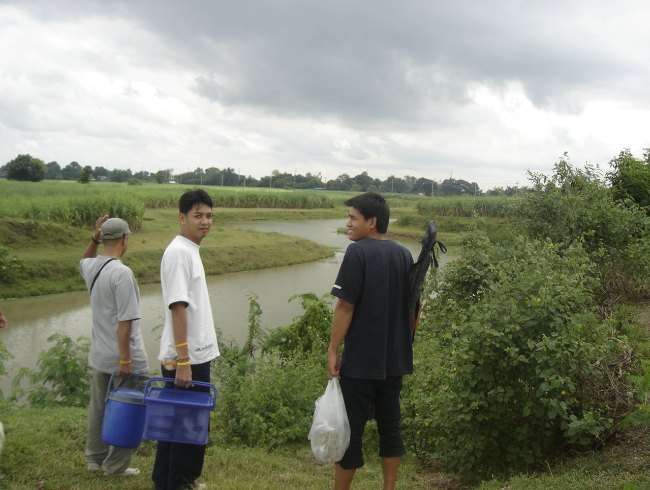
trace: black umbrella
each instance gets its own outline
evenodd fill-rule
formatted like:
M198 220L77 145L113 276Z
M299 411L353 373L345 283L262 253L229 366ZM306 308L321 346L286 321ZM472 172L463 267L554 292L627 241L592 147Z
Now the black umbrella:
M437 240L437 228L434 220L431 220L428 224L421 242L422 247L418 258L409 271L408 283L409 299L409 311L414 322L419 313L420 304L420 300L424 287L424 280L432 262L436 268L439 266L434 249L437 242L441 252L446 254L447 250L443 243Z

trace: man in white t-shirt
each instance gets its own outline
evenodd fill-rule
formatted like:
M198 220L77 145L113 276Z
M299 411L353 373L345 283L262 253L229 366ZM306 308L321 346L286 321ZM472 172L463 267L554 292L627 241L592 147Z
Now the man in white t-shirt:
M101 438L106 394L108 390L116 387L139 388L149 370L147 357L139 325L139 289L131 269L125 265L120 260L127 250L130 231L127 222L119 218L110 218L106 214L96 221L95 230L80 262L80 272L89 292L92 311L92 338L88 361L91 370L90 395L87 440L84 452L88 471L102 471L107 475L135 476L141 473L137 468L128 468L134 449L106 445ZM98 256L97 252L100 242L104 245L103 254Z
M173 239L164 252L161 263L161 281L165 315L163 331L161 338L159 358L163 377L174 379L174 387L206 391L205 387L193 386L193 381L210 382L211 361L219 356L219 351L203 264L199 252L201 242L208 233L212 224L212 199L204 190L198 189L184 192L179 201L179 214L180 234ZM206 446L200 445L174 443L159 441L152 474L156 490L168 490L193 487L202 470Z

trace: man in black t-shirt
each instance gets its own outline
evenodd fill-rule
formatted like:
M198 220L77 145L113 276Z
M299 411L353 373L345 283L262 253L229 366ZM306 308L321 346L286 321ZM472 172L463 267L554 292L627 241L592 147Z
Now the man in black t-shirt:
M335 468L335 489L349 489L356 469L363 466L362 445L363 431L373 406L380 439L380 453L384 478L384 489L394 489L401 457L405 452L401 433L400 396L403 375L413 373L412 341L408 307L408 272L413 263L412 255L404 246L385 238L390 214L389 206L380 194L367 193L350 199L345 202L350 208L347 226L349 239L353 241L347 249L336 280L331 292L337 298L328 353L328 377L339 377L351 430L350 446ZM339 357L339 348L344 343L343 355Z

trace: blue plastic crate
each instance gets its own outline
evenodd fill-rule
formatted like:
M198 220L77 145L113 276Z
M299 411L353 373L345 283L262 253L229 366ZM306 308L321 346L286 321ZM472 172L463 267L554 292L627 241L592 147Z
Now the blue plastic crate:
M210 412L215 407L217 390L212 384L194 381L194 385L210 387L210 392L202 392L166 387L153 387L150 383L163 381L173 383L174 379L166 378L151 378L146 384L144 397L146 408L146 417L143 439L192 444L203 445L207 444L209 430Z

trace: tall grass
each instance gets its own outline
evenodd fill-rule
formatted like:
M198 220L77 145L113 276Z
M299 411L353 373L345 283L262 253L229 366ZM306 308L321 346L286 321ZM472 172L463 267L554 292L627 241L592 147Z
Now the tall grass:
M0 180L0 218L17 218L53 222L75 226L92 226L97 217L104 213L121 217L127 221L134 231L140 230L145 208L177 207L179 196L188 188L178 185L147 184L139 186L131 186L124 183L95 182L85 185L74 182L64 181L23 182ZM320 209L336 207L334 199L317 191L290 191L267 189L228 188L208 186L202 186L213 198L215 207L246 208Z
M500 196L481 196L477 197L467 196L460 196L456 197L435 197L422 200L415 204L418 214L429 217L444 216L465 217L469 217L475 214L481 217L502 217L507 216L512 198Z

